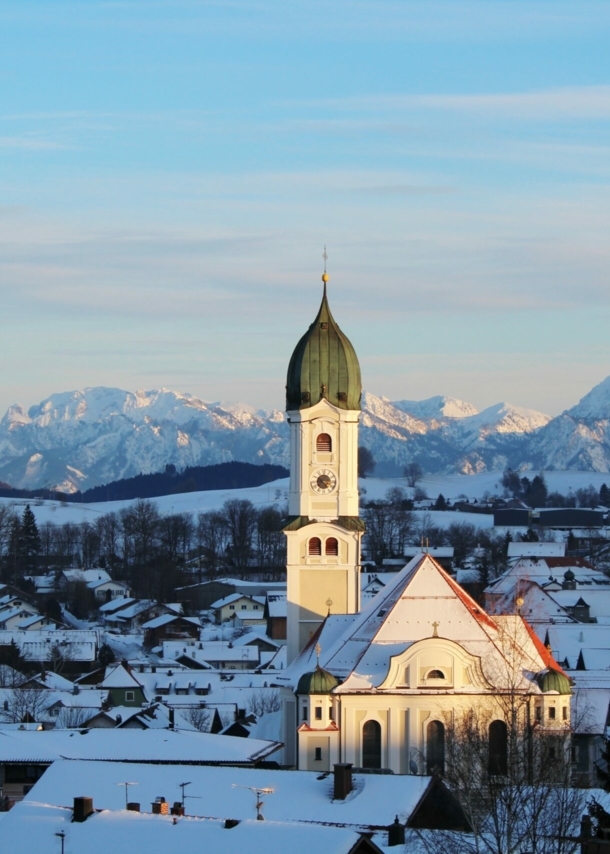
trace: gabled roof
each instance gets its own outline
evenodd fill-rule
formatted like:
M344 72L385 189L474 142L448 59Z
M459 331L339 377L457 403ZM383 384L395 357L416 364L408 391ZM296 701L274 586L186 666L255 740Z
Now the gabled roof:
M106 689L117 688L129 688L136 687L142 689L141 685L129 671L122 664L114 665L107 669L106 675L99 687Z
M437 636L456 643L471 655L480 659L485 677L491 684L502 688L509 678L520 678L520 688L538 692L538 686L522 673L537 672L550 666L551 655L544 647L540 649L521 617L490 617L443 569L428 553L415 558L357 615L341 619L345 630L324 647L327 622L286 674L294 684L302 673L311 669L312 647L319 643L322 648L320 664L344 682L333 693L367 691L380 686L387 675L391 658L404 652L413 644L425 639ZM523 667L518 668L519 674L508 674L508 661L516 650L522 658ZM552 666L559 669L555 661Z

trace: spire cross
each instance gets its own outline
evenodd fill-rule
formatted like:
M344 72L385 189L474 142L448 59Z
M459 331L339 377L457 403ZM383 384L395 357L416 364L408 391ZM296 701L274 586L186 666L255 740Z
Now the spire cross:
M319 643L318 643L315 648L317 660L317 665L319 668L319 662L321 650L321 647Z
M324 251L322 256L324 261L324 273L326 273L326 264L328 257L326 248L326 244L324 247Z
M438 637L438 626L441 624L437 621L435 621L431 624L433 628L433 637Z

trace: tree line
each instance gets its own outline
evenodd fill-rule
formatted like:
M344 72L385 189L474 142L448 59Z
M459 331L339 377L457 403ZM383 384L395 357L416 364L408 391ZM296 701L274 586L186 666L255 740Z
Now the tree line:
M257 508L248 500L230 499L218 510L195 514L187 512L162 515L152 500L138 500L128 508L100 515L93 521L56 523L48 521L38 525L29 504L20 515L14 506L0 504L0 578L5 583L13 583L23 588L25 576L45 574L72 567L85 568L104 567L113 578L130 584L134 596L171 601L178 586L192 582L193 573L200 577L221 572L239 576L262 567L270 574L285 570L285 538L282 532L285 510L278 505Z

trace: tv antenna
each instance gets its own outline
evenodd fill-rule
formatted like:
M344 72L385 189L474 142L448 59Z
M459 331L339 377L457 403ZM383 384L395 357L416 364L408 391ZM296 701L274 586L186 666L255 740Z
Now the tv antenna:
M187 798L194 799L200 799L202 796L193 796L185 794L185 788L189 785L191 785L191 782L185 782L178 784L181 789L182 795L182 805L185 809L185 801Z
M232 788L239 788L246 789L254 793L256 797L256 806L257 814L256 819L261 821L265 820L262 814L261 809L264 804L262 799L262 795L274 794L274 788L268 787L266 788L245 786L237 784L232 784Z
M135 786L139 784L138 782L121 782L116 784L119 786L124 786L125 788L125 807L127 810L128 806L128 788L131 786Z

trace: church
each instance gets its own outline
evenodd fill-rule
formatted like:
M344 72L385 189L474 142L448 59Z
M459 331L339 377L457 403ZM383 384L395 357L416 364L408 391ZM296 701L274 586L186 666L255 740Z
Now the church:
M359 600L363 522L359 516L358 473L358 431L361 403L361 374L355 350L331 314L327 293L328 276L324 272L322 301L315 319L296 346L288 367L286 395L291 448L289 514L284 530L287 538L287 635L288 669L274 678L282 696L284 763L301 769L327 773L335 763L351 763L357 768L418 775L444 772L447 732L460 715L476 713L486 728L500 774L506 759L509 720L518 715L524 726L538 725L559 734L569 731L571 686L568 678L522 616L489 616L427 552L416 556L362 610Z

